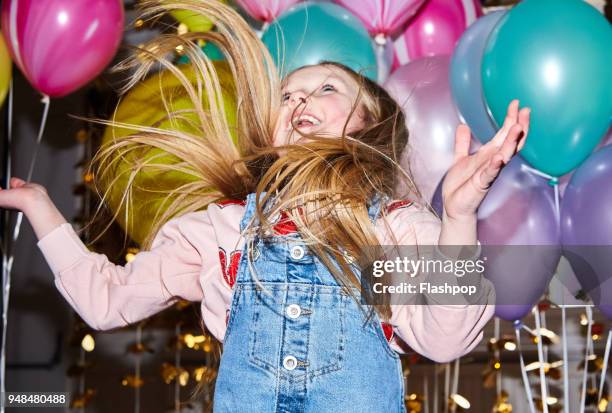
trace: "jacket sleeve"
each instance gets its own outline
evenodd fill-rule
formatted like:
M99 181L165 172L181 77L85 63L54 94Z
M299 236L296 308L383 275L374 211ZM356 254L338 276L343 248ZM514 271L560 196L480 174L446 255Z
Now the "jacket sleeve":
M205 219L203 211L180 216L169 221L158 231L150 250L137 253L132 261L123 266L112 264L105 255L89 251L74 230L70 223L64 223L38 241L37 245L43 254L55 277L55 284L59 291L79 315L93 328L99 330L106 330L124 326L146 318L170 306L179 298L194 301L202 301L203 293L199 279L202 266L202 258L195 246L190 243L187 230L198 220ZM206 226L200 226L200 230L206 230Z
M453 304L443 303L426 293L422 294L424 299L421 304L403 304L391 305L392 315L390 322L396 334L413 349L424 356L436 362L448 362L464 355L473 350L483 338L483 328L494 314L495 294L493 284L480 273L475 279L478 283L478 298L472 301L478 304ZM393 212L386 219L395 241L399 245L416 245L433 247L434 259L444 257L437 247L441 226L440 220L432 213L421 207L413 205L408 208L404 208ZM456 275L446 273L449 285L457 282Z

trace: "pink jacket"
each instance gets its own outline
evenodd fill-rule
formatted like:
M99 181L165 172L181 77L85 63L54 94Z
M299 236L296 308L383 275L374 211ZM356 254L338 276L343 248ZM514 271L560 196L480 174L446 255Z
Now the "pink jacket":
M42 252L55 277L55 285L74 309L93 329L106 330L127 325L148 317L172 305L174 296L201 303L202 317L208 329L218 340L223 340L239 258L244 242L238 227L245 209L243 201L210 205L208 210L189 213L171 220L164 225L156 236L150 251L142 251L126 266L112 264L105 255L89 251L69 223L62 224L38 241L37 245ZM483 278L483 287L490 288L488 305L392 305L390 346L399 352L404 352L401 341L428 358L440 362L450 361L472 350L483 337L482 329L493 314L494 291L489 281ZM382 245L391 245L389 227L401 245L437 245L441 225L439 219L425 209L411 203L398 201L389 205L387 218L377 220L377 233Z

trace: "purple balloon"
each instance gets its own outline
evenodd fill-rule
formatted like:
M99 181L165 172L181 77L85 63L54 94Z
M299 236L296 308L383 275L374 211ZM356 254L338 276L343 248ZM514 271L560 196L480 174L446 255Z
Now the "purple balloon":
M604 146L589 157L574 173L566 189L562 203L561 230L563 253L568 259L583 289L606 316L612 320L612 190L612 146Z
M573 170L564 175L559 178L559 188L561 196L564 196L565 190L571 179L573 175L575 170ZM608 145L612 144L612 126L594 150L594 152Z
M121 0L3 0L1 14L2 31L14 61L34 87L46 95L53 97L60 97L68 94L89 82L108 65L116 52L123 34L124 18L123 6Z
M560 238L555 212L554 192L546 180L524 169L525 162L516 157L503 169L480 206L478 212L478 237L483 247L483 257L487 258L485 276L494 284L496 291L496 305L495 314L500 318L511 321L523 318L539 300L545 291L557 267L561 255ZM442 210L441 182L436 191L432 205L440 215Z
M439 181L453 163L456 127L461 123L451 95L449 80L450 56L434 56L415 60L397 69L384 85L390 94L403 108L406 115L407 125L410 135L408 144L402 155L401 164L404 168L410 166L415 182L425 199L430 200ZM400 186L397 193L405 193L406 188Z

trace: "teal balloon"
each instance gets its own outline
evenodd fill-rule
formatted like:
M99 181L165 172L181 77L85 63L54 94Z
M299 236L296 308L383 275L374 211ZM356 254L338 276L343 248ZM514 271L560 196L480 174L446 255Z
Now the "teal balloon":
M283 77L292 71L303 66L318 64L323 61L333 61L343 64L375 81L377 80L377 63L374 46L367 30L355 16L342 7L332 3L301 3L290 9L276 21L270 25L263 35L262 40L270 52L280 72Z
M206 56L213 61L220 61L225 60L224 56L220 49L214 44L208 41L201 49ZM185 55L182 55L177 62L179 64L185 64L190 62L189 58Z
M483 91L491 114L499 126L503 123L509 102L516 97L521 105L532 108L530 129L526 143L520 154L535 168L554 176L560 176L574 169L586 159L604 135L609 126L612 113L612 83L610 75L612 64L612 28L605 18L594 8L582 0L523 0L505 15L490 35L483 57L482 68Z

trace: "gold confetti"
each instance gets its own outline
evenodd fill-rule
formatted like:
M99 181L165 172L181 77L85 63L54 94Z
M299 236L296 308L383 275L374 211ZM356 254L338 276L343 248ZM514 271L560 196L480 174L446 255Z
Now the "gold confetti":
M154 350L142 343L136 343L129 345L127 351L131 353L138 354L146 352L153 353L154 353Z
M170 384L178 378L179 383L181 386L185 386L188 384L189 376L189 372L182 368L177 368L173 365L169 363L163 363L162 366L161 371L163 379L166 384Z
M122 378L121 384L124 386L128 387L137 388L142 387L144 383L143 379L134 375L127 375Z
M508 402L509 394L503 389L497 397L497 400L494 406L493 405L492 413L512 413L513 409L511 404Z
M90 352L94 350L95 346L95 341L92 335L90 334L86 334L81 341L81 346L85 351Z
M193 369L192 375L195 381L199 383L199 382L210 383L214 380L217 374L216 370L210 367L206 366L202 366Z
M408 413L420 413L423 409L424 397L419 394L413 393L405 396L405 403Z
M71 400L70 405L70 409L81 409L85 408L91 399L96 394L96 390L92 388L88 388L83 394L78 394Z
M128 247L125 257L126 263L133 261L136 255L140 250L138 248L130 247L129 249Z
M77 131L76 136L76 140L81 143L85 142L88 139L89 135L86 129L81 129Z

